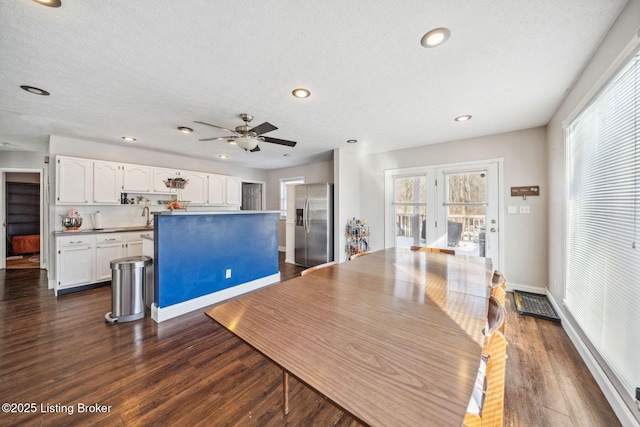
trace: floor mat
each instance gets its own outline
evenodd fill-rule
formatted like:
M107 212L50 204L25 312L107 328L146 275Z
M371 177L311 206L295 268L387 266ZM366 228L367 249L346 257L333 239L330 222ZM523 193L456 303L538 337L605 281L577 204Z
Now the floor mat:
M538 294L515 290L514 291L514 298L517 312L522 315L527 315L535 317L554 321L555 322L560 322L560 319L545 295Z

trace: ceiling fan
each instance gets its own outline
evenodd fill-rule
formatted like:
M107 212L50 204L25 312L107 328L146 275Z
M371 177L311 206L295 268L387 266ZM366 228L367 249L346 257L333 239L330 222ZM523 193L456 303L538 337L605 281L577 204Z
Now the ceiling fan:
M239 116L246 124L238 126L233 130L219 126L199 121L193 121L196 123L202 124L224 130L232 133L234 135L223 137L217 137L201 139L198 141L226 140L235 144L242 149L248 152L254 152L261 151L257 143L261 141L292 147L295 147L296 142L264 136L262 135L279 128L267 122L251 128L248 124L253 120L253 116L244 113Z

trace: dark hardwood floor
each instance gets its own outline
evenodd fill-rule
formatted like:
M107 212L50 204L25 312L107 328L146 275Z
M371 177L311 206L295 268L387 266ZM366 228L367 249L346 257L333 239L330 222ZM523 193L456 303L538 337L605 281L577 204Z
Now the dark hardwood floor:
M111 309L110 286L57 297L47 287L46 272L39 270L0 270L0 403L35 404L35 411L27 413L0 413L0 425L107 425L111 426L152 425L261 426L358 426L357 422L296 380L290 379L290 415L282 413L282 371L199 311L157 324L148 317L134 322L111 325L104 322L104 314ZM563 330L558 324L515 314L509 298L507 331L508 347L505 426L611 426L620 424ZM297 276L302 269L280 261L282 280Z

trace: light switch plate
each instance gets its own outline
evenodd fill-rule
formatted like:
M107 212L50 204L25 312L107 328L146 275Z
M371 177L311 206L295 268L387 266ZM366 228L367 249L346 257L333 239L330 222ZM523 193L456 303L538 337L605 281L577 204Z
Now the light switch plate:
M513 205L509 205L508 207L507 205L507 213L510 214L517 214L518 212L518 207Z
M530 214L530 206L526 205L524 205L519 207L519 210L521 214Z

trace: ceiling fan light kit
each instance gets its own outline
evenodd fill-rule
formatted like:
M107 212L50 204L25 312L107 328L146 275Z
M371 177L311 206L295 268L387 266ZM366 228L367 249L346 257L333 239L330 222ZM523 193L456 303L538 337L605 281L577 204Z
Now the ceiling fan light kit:
M241 137L236 139L235 138L235 142L238 147L246 151L250 151L256 148L258 144L258 140L253 138L247 137Z
M256 152L261 151L258 145L260 141L291 147L295 147L296 142L274 138L261 135L279 129L275 126L267 122L254 127L248 125L253 120L253 116L244 113L239 116L246 124L238 126L233 130L223 127L199 121L195 121L195 123L203 124L235 134L231 136L207 138L198 140L201 141L226 140L228 143L237 145L240 148L248 152Z

